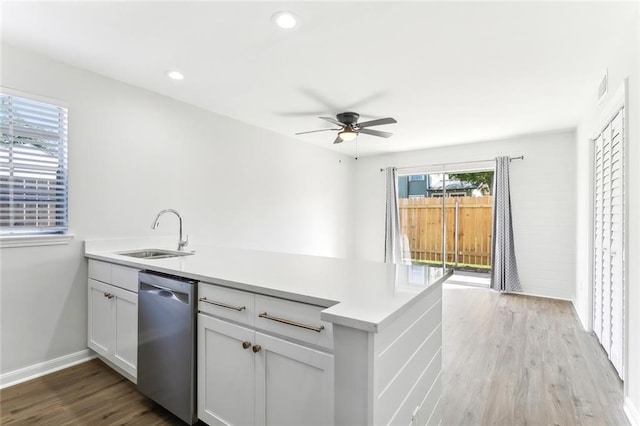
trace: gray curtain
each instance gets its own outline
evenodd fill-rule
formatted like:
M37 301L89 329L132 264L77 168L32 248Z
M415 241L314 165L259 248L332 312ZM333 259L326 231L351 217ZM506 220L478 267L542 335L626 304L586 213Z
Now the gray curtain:
M496 164L494 182L493 232L492 255L491 288L504 292L521 292L522 290L519 278L515 254L511 210L509 178L509 168L510 158L506 156L496 157Z
M399 213L397 199L397 169L393 167L389 167L385 169L386 181L386 208L385 231L385 262L390 263L402 263L402 256L400 234Z

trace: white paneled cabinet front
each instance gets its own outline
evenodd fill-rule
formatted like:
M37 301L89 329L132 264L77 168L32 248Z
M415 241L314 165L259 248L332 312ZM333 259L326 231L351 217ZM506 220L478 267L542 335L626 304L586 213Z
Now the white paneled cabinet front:
M113 317L115 333L114 344L114 355L116 364L120 366L133 376L137 378L137 360L138 338L138 313L137 294L117 288L113 288L115 297L112 299Z
M126 268L101 262L90 261L88 285L88 347L135 379L137 375L137 345L138 341L137 332L138 313L137 294L129 289L137 287L137 270L130 268ZM122 281L123 271L127 279ZM125 288L108 283L117 283ZM114 274L112 279L112 266Z
M137 294L89 278L89 304L88 308L89 322L88 346L95 351L134 377L137 377Z
M255 358L252 345L255 332L253 330L201 314L198 314L198 418L211 426L218 425L250 425L254 423L255 379Z
M88 346L101 355L108 355L114 345L113 340L113 334L111 301L109 297L109 292L112 286L90 279L89 280L89 303L88 310L89 314L88 319Z
M333 356L323 352L264 334L256 331L255 341L259 348L256 359L256 425L329 425L334 423L333 414L333 391L334 387Z
M334 383L332 355L306 346L295 343L200 313L198 317L198 418L211 425L324 425L333 423Z

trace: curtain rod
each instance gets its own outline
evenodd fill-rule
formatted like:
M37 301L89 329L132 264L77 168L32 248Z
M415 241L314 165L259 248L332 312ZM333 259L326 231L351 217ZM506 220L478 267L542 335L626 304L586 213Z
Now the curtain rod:
M397 168L397 170L410 169L425 167L442 166L462 164L476 163L481 162L486 162L495 160L495 158L490 159L480 160L466 161L446 163L434 164L420 165L403 167ZM510 157L509 159L510 161L515 160L524 160L524 155L516 157ZM384 168L380 168L380 172L384 171Z

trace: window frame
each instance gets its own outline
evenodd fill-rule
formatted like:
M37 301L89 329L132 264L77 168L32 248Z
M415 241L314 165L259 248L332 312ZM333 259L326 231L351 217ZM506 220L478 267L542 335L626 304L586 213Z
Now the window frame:
M39 230L32 229L25 229L21 231L19 228L3 228L0 234L0 248L67 244L74 237L69 231L69 204L68 193L69 189L68 174L69 168L68 159L69 137L68 133L69 119L69 109L67 103L59 100L29 93L9 88L4 86L0 86L0 95L23 99L27 101L42 103L64 110L65 129L60 133L63 138L56 147L58 149L60 144L64 144L62 153L63 163L60 168L63 176L60 181L63 183L63 211L60 229L48 229L45 227ZM12 229L10 232L6 229Z

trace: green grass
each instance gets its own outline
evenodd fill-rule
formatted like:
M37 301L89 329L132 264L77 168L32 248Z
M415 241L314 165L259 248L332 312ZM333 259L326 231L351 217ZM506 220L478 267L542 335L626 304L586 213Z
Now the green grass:
M476 270L480 272L488 272L491 270L491 266L486 265L466 264L462 263L458 263L457 265L453 262L447 262L446 265L452 268L467 270ZM423 264L431 266L441 266L443 262L424 260L412 259L412 264Z

